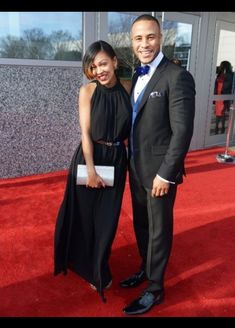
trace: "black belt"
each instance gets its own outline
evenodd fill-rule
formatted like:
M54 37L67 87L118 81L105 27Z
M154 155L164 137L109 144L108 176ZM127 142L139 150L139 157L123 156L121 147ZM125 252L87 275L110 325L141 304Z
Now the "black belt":
M118 146L122 143L120 141L114 142L109 142L101 140L99 140L95 142L97 143L111 147L114 146Z

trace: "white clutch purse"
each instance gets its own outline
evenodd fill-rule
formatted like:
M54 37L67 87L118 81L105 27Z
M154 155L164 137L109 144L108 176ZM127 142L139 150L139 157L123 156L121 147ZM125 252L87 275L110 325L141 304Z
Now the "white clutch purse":
M96 164L95 169L98 175L102 178L106 185L112 187L114 184L114 166L101 166L97 165ZM87 177L87 169L86 165L78 164L77 169L77 185L86 185Z

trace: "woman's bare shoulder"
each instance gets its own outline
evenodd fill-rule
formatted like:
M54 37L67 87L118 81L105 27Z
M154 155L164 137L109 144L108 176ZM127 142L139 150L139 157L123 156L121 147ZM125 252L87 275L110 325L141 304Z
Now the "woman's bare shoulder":
M83 95L86 96L90 98L93 94L96 87L96 83L94 82L90 82L86 84L84 84L82 85L79 92L81 94L79 95Z
M131 84L132 84L131 80L127 80L121 79L120 80L121 83L128 93L129 95L131 91Z

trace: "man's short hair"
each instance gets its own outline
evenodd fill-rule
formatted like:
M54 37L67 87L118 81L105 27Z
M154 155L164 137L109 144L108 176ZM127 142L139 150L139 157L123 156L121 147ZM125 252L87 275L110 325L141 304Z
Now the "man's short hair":
M132 26L132 28L134 24L139 21L152 21L156 22L157 26L158 24L159 29L161 29L160 24L158 20L158 19L153 16L149 14L144 14L139 16L133 21Z

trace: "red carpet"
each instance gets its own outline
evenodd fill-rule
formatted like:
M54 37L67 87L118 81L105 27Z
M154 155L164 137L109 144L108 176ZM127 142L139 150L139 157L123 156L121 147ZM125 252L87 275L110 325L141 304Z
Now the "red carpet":
M114 278L112 287L106 292L107 304L102 303L96 292L92 290L86 282L71 272L66 276L53 277L53 235L56 216L64 191L66 172L11 179L0 180L0 225L1 229L0 242L0 317L124 317L121 309L141 292L144 286L129 290L122 290L118 285L119 280L126 277L138 268L138 255L133 232L129 188L127 182L120 222L112 251L111 264ZM175 209L174 240L172 253L166 275L166 297L164 303L156 307L141 317L235 317L235 204L235 165L217 163L215 156L224 149L215 148L207 150L190 152L186 159L187 177L183 185L179 186Z

